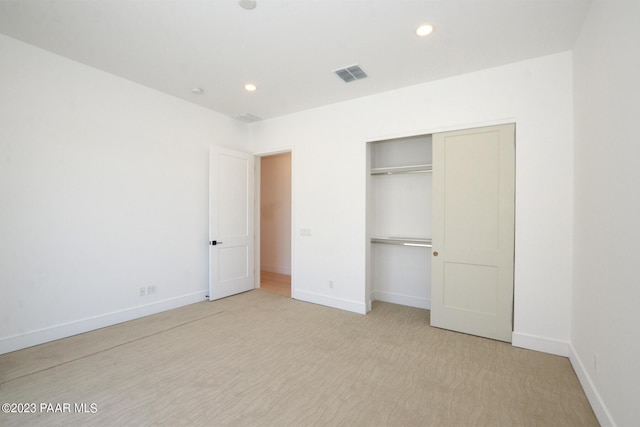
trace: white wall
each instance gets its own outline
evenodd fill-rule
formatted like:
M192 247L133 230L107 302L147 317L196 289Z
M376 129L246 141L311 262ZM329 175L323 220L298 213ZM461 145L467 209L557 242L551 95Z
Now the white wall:
M214 144L246 149L247 134L243 124L207 110L0 35L0 337L0 353L204 299L208 272L208 146ZM157 294L139 297L140 286L156 286Z
M575 180L574 274L571 359L602 425L638 426L640 418L638 399L640 395L640 324L640 280L637 273L640 234L640 1L596 1L592 6L576 46L574 55L575 95Z
M291 153L284 153L276 155L260 157L260 172L261 176L260 183L260 252L261 270L290 275L291 271Z
M260 152L295 146L293 214L295 264L293 268L294 298L325 304L362 313L366 312L365 260L366 232L366 141L513 121L517 122L516 163L516 249L515 272L515 345L567 355L570 330L570 315L572 267L572 186L573 168L572 54L568 52L397 90L302 112L254 124L252 130L254 150ZM301 228L311 229L311 236L300 236ZM329 280L334 280L334 288L329 288ZM365 80L352 84L367 84Z

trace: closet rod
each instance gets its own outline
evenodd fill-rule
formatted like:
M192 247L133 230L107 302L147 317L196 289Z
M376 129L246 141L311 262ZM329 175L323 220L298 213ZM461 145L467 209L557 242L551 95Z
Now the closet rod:
M407 246L420 247L432 247L431 240L427 239L413 239L391 238L371 238L371 243L379 243L386 244Z
M388 175L403 174L426 173L432 173L432 165L428 164L423 165L415 165L407 166L393 167L371 168L371 175Z

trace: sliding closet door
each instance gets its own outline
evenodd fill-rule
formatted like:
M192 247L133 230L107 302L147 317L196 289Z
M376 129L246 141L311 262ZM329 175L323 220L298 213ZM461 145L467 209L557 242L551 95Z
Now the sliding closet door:
M510 124L437 134L434 135L433 156L433 213L432 292L431 325L438 327L510 342L512 333L514 259L515 125Z

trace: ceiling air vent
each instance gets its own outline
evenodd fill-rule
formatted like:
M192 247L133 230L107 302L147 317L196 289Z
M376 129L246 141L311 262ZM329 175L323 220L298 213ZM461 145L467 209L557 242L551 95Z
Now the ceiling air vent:
M345 68L339 69L334 71L344 82L348 83L357 80L366 78L367 74L361 69L359 65L356 64Z
M248 113L243 113L239 115L238 118L239 119L245 122L250 123L251 123L263 120L259 117Z

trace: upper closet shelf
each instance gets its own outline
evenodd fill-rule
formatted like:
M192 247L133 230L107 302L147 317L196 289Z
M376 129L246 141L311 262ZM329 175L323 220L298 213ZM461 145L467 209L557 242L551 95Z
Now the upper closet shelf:
M371 175L388 175L399 174L422 173L431 173L432 169L432 164L424 164L420 165L415 165L405 166L393 167L371 168Z

